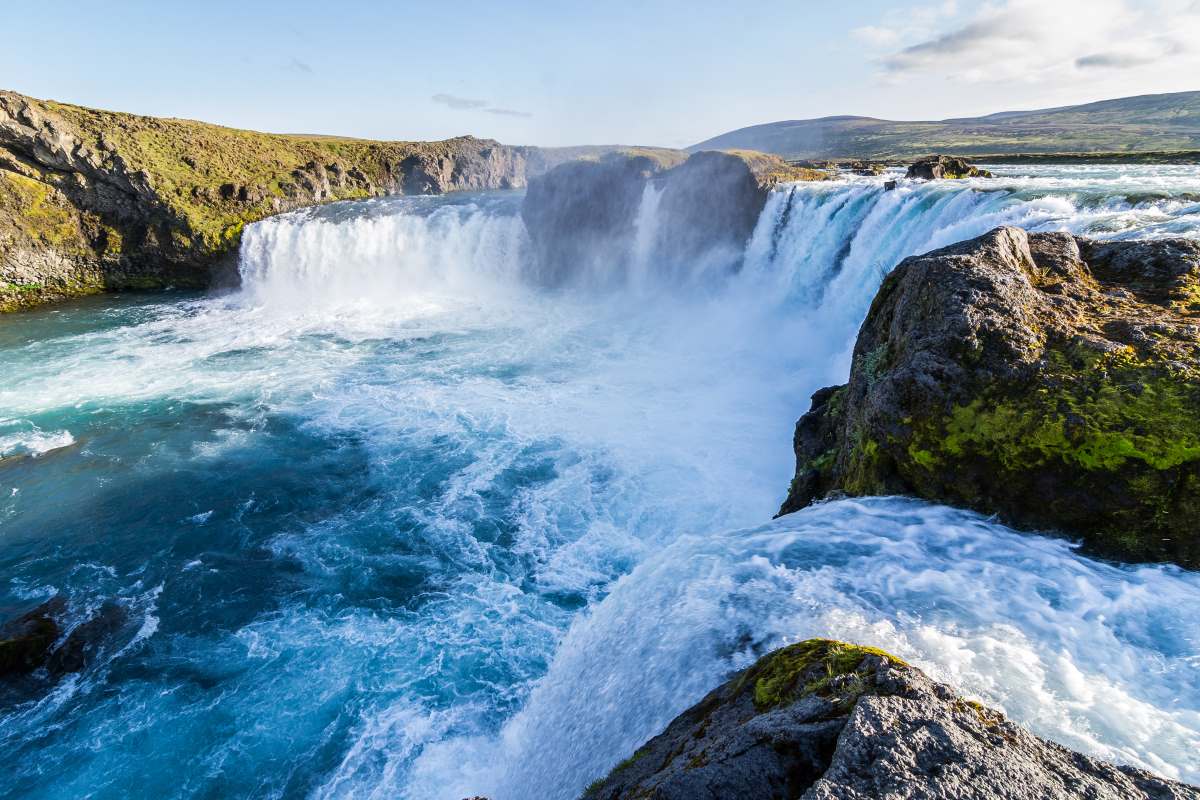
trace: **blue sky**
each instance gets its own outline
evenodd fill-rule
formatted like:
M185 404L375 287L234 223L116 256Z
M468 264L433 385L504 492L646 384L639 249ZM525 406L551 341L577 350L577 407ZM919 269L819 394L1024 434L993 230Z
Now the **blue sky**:
M1073 103L1138 93L1200 89L1200 0L927 0L923 2L640 2L334 2L174 2L13 2L5 10L5 47L0 50L0 86L32 95L124 111L191 118L260 130L338 134L391 139L434 139L466 133L528 144L624 143L683 146L746 124L838 114L858 114L901 119L940 118Z

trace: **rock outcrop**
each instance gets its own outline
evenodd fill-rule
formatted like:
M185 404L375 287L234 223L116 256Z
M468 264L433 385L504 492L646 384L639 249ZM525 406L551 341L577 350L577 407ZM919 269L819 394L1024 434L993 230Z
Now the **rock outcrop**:
M1092 552L1124 560L1169 560L1194 569L1200 562L1200 242L1181 239L1105 243L1058 233L1030 234L1015 228L999 228L977 239L905 260L885 279L857 338L849 384L819 391L795 431L796 474L781 513L797 510L819 499L839 495L908 494L990 513L1018 527L1063 532L1082 539Z
M767 800L905 800L1065 800L1085 797L1100 800L1200 800L1200 790L1132 768L1111 765L1038 738L995 711L968 700L883 651L820 639L804 641L769 654L705 697L584 793L585 800L721 800L752 797Z
M981 177L988 178L993 176L990 172L979 168L962 158L942 155L936 155L919 160L910 166L907 171L906 177L912 179L932 180L937 179L956 179Z
M600 281L623 274L635 255L636 221L648 184L657 191L657 208L647 222L654 225L653 235L642 239L640 256L664 273L696 274L712 269L735 269L771 188L782 182L826 178L826 173L789 165L777 157L749 151L704 151L683 160L681 152L634 149L609 153L599 158L562 164L531 180L521 211L544 282L554 285L585 275Z
M67 624L69 606L63 596L56 596L34 608L0 625L0 681L10 680L44 670L46 677L52 681L66 674L81 670L126 622L127 612L124 606L114 602L106 603L93 615L72 627Z
M263 134L184 120L154 118L87 109L0 91L0 312L59 298L107 290L208 286L236 252L243 225L281 211L336 200L400 193L422 193L522 187L528 174L541 171L548 159L541 151L466 137L439 142L374 142L352 139Z

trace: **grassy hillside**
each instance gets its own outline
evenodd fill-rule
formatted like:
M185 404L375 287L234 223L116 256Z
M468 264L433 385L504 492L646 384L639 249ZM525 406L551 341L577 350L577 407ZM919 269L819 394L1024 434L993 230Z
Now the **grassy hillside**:
M982 117L927 121L897 121L850 116L776 122L739 129L696 144L689 150L743 148L773 153L792 159L870 158L874 159L907 158L935 152L950 152L967 155L1031 153L1111 153L1200 150L1200 91L1124 98L1066 107L1028 111L1002 112Z

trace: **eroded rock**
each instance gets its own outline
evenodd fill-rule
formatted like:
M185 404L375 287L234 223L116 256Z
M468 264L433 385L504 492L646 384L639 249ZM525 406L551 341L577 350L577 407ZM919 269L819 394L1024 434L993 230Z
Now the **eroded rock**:
M995 711L968 700L883 651L817 638L774 651L712 692L584 792L585 800L723 800L752 797L767 800L906 800L1065 800L1084 797L1100 800L1198 800L1198 789L1157 777L1141 770L1111 765L1038 738Z
M903 261L884 281L858 336L849 384L821 390L795 430L796 475L781 514L834 495L907 494L996 514L1012 525L1080 536L1093 552L1126 560L1170 560L1191 568L1200 566L1200 262L1200 243L1181 239L1138 242L1096 242L1059 233L1029 234L1017 228L1000 228L976 239Z

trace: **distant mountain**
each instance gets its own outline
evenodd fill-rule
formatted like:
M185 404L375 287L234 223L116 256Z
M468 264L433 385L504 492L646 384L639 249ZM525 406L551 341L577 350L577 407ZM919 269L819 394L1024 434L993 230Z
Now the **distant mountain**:
M926 121L897 121L855 116L838 116L762 124L728 132L692 146L688 150L721 149L754 149L794 159L903 158L938 152L961 154L1142 152L1147 151L1200 150L1200 91L1130 97L1051 109L1002 112L981 117Z

